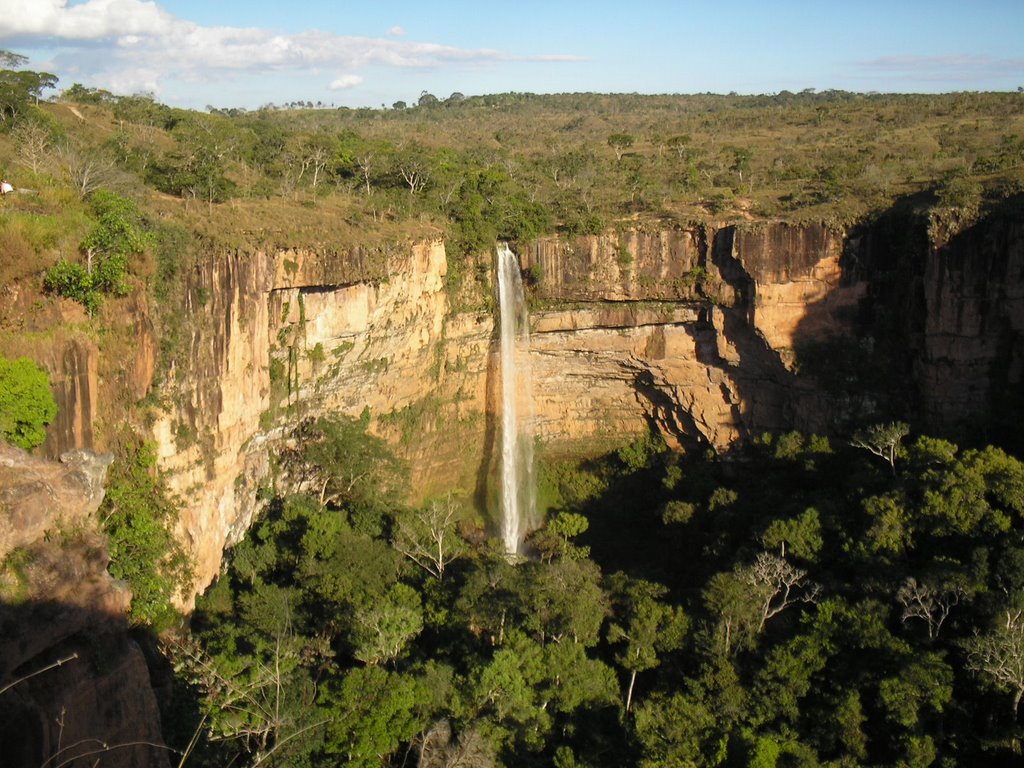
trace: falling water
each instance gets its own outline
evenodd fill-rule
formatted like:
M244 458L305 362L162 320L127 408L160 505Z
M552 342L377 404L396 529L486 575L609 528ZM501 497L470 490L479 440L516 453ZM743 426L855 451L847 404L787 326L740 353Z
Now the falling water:
M502 539L508 554L517 554L527 526L534 522L536 506L536 490L533 475L533 416L532 385L529 358L529 339L528 320L520 269L516 256L503 242L497 247L498 265L497 275L500 316L500 359L502 402L501 429L501 481Z

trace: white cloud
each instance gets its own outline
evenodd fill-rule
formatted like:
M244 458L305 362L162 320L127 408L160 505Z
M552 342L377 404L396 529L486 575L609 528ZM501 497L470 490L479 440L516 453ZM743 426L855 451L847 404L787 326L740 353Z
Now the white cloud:
M989 77L1003 75L1024 74L1024 58L1000 59L982 55L953 54L949 55L903 55L885 56L859 62L861 68L870 72L900 79L914 78L924 80L963 81L973 80L979 77Z
M39 36L81 40L99 39L119 35L157 33L165 25L174 21L173 17L153 3L140 0L92 0L72 6L63 0L0 0L0 37Z
M331 82L329 86L329 90L343 90L352 88L361 84L365 80L361 76L353 74L346 74L340 76Z
M160 94L160 83L175 80L209 84L250 75L287 74L315 78L318 70L345 72L329 86L333 89L352 88L363 80L353 72L370 66L425 69L457 64L511 61L575 61L574 57L552 56L520 57L492 49L474 49L398 39L404 32L400 26L391 27L387 36L374 38L340 35L315 29L295 34L253 27L203 26L174 16L150 0L88 0L70 6L69 0L0 0L0 39L17 40L19 49L36 43L55 52L53 71L61 78L73 72L76 80L121 93L142 89Z

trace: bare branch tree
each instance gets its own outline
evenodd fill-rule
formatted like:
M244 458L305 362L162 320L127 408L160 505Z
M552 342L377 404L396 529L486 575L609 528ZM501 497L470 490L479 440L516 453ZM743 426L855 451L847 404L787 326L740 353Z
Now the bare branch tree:
M325 139L316 137L304 143L299 157L300 171L296 181L300 181L307 170L311 170L310 184L315 202L317 189L321 176L331 158L332 150Z
M413 195L424 188L429 178L425 166L420 160L411 157L403 160L399 165L399 171L402 177L410 189L410 194Z
M1007 609L1005 613L1005 624L986 635L977 634L965 643L968 667L989 676L996 687L1007 691L1013 694L1012 709L1016 720L1020 702L1024 694L1024 621L1022 617L1024 611Z
M84 198L97 189L104 186L109 186L114 174L112 165L106 158L92 154L86 154L69 144L64 144L58 148L58 156L61 167L66 177L80 197Z
M949 585L944 590L918 581L910 576L897 591L897 598L903 607L901 618L904 623L913 618L920 619L927 623L929 639L937 637L942 625L953 606L957 605L967 592L959 585Z
M471 726L463 731L455 738L449 721L445 719L437 722L419 739L419 758L416 768L492 768L497 764L493 746L477 729Z
M376 154L373 152L366 152L355 157L355 161L359 169L364 181L366 195L369 196L371 192L370 180L372 171L376 164Z
M445 568L464 551L456 530L458 507L450 494L444 501L434 500L426 507L411 512L399 519L394 544L397 550L439 580L443 580Z
M187 638L172 639L164 645L164 652L177 671L198 688L206 702L211 714L207 730L210 741L241 741L250 754L253 768L264 763L287 744L305 733L325 724L326 719L299 726L282 708L288 673L297 663L297 654L287 647L286 637L278 636L271 658L265 661L253 661L240 670L233 669L229 674L221 670L216 659L207 654L198 643Z
M782 558L767 552L762 552L744 574L744 580L752 586L759 588L763 595L760 619L756 632L762 631L767 620L777 615L796 602L815 603L820 592L820 585L806 579L807 572L792 565Z
M40 123L34 120L23 120L13 130L11 134L17 149L17 164L29 169L34 174L38 174L43 168L50 156L52 140L49 130Z

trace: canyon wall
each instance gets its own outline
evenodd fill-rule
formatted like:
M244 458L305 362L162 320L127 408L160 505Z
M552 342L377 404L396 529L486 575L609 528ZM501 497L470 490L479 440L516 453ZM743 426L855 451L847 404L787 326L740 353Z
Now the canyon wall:
M930 235L926 217L897 213L847 232L816 224L753 222L740 226L700 224L571 238L545 237L520 248L521 265L530 285L537 434L551 453L593 453L654 427L674 446L727 449L765 430L834 431L838 414L853 422L877 417L881 410L839 401L801 368L798 351L810 342L841 339L829 352L839 364L846 348L888 340L891 384L906 391L905 417L921 428L945 428L965 419L984 423L999 403L1020 402L1024 284L1021 223L1011 212L949 236ZM335 413L369 417L370 430L384 437L410 462L417 498L455 488L481 504L486 498L497 425L498 388L490 253L455 270L470 277L457 286L448 276L451 256L439 242L358 248L210 252L186 277L180 319L185 339L170 355L151 429L172 488L185 503L178 533L196 561L197 591L216 577L224 548L241 538L256 512L261 489L275 486L275 458L297 420ZM63 423L50 431L52 446L89 445L89 426L112 375L96 375L96 349L76 337L48 365L62 389ZM152 373L155 342L142 304L132 326L141 342L116 390L138 398Z
M173 489L186 502L179 533L194 555L200 589L216 575L223 548L238 540L250 524L260 489L275 483L274 459L297 420L327 414L368 415L371 430L387 439L409 461L418 498L454 487L479 502L487 497L487 474L492 467L498 387L491 287L486 279L457 288L447 283L448 255L441 241L362 252L276 251L211 255L188 277L185 313L191 336L169 369L169 393L152 429ZM531 244L520 256L532 284L532 359L538 435L551 452L592 453L655 427L676 447L710 446L722 451L762 430L822 428L825 409L814 387L791 372L792 345L800 334L830 332L846 323L844 315L861 297L865 285L843 279L841 235L820 227L773 225L747 231L706 226L573 239L546 238Z

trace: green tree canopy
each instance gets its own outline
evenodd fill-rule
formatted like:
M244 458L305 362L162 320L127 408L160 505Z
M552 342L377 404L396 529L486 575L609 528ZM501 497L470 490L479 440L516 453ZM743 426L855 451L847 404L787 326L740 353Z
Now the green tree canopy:
M27 109L41 98L44 91L55 87L58 80L56 76L49 73L17 69L0 69L0 122L8 126L12 123ZM27 57L5 50L0 50L0 63L12 67L20 67L28 61Z

